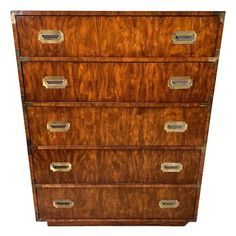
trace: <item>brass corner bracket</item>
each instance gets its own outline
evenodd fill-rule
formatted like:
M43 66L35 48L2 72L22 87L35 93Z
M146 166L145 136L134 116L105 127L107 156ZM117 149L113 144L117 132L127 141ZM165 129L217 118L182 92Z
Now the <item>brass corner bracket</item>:
M206 145L202 145L204 146L198 147L196 149L201 151L202 154L205 154L206 150Z
M216 49L215 56L216 57L210 57L208 58L208 62L210 62L214 63L218 62L220 53L220 49Z
M223 12L222 11L219 15L220 19L220 23L223 24L224 24L225 18L225 13Z
M11 11L11 20L12 24L16 24L16 15L22 15L24 14L20 11Z
M217 56L213 57L209 57L208 59L208 62L216 63L218 61L219 57Z
M224 24L225 16L225 12L223 11L219 11L221 12L214 12L215 15L219 16L220 20L220 23L223 24Z

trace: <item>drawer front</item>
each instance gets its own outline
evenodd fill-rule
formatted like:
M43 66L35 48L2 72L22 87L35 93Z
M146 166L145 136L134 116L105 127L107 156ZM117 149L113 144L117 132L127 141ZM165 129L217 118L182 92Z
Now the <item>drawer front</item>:
M197 184L201 159L201 150L33 150L32 155L35 183L42 184L65 184L69 183L73 184L80 183L138 183L180 184Z
M29 107L27 108L31 138L31 143L35 145L127 145L179 145L202 146L205 142L207 119L209 113L208 108L191 108L187 107L183 108L168 108L164 107L152 108L137 108L91 107Z
M86 63L54 62L28 62L23 64L23 69L26 97L27 101L45 102L64 101L70 102L87 101L108 101L113 102L118 101L123 102L142 101L146 102L150 101L155 102L208 102L212 96L215 77L215 65L212 63Z
M21 56L60 56L97 57L194 57L210 57L215 56L216 46L216 42L220 21L218 16L183 16L176 17L170 16L160 17L114 16L72 16L17 16L17 26L20 49Z
M193 219L196 200L197 189L189 187L189 188L174 187L170 188L164 187L126 187L122 186L106 187L99 186L93 187L86 187L86 186L74 188L37 188L38 205L40 218L45 220L50 219L64 219L89 218L87 219L112 218L116 219L119 218L135 218L142 219L146 218L185 219ZM172 200L169 203L165 200Z

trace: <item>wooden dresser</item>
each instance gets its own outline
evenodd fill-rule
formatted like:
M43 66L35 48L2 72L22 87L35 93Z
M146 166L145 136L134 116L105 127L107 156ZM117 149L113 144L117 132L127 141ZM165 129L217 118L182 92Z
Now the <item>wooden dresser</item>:
M224 12L70 12L12 11L12 19L23 107L36 216L37 221L47 221L49 225L183 225L190 221L196 221L206 144L224 20Z

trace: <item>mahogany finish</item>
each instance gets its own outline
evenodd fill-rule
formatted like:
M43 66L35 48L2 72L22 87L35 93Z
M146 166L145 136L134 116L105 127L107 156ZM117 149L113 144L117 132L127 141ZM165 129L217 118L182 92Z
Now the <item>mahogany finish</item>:
M114 219L146 219L150 218L161 219L192 219L194 215L197 188L185 188L177 187L172 188L158 187L137 187L133 186L129 187L114 186L108 187L98 186L93 187L81 186L74 188L60 188L60 189L51 187L49 188L38 188L37 191L39 211L39 217L44 220L57 219L73 219L77 218L82 219L99 219L103 218ZM74 207L67 209L54 208L53 203L54 199L71 199L74 203ZM180 203L179 207L171 209L160 208L159 201L165 199L177 199Z
M68 108L60 107L27 107L27 110L31 135L31 145L46 145L100 145L104 146L108 145L112 146L121 145L139 145L143 146L147 145L174 146L204 146L206 133L205 127L208 125L207 119L209 111L206 107L198 108L161 108L157 109L153 108L93 108L79 108L72 107ZM189 128L184 132L165 132L164 127L166 122L173 122L175 121L185 121ZM70 123L70 130L66 132L51 132L47 130L47 123L54 121L65 121Z
M182 226L191 221L196 221L209 123L224 22L224 12L149 12L39 11L12 11L12 20L25 125L33 190L36 218L40 221L47 221L49 225L157 225ZM68 80L64 89L50 89L43 86L43 79L47 76L63 76ZM174 44L172 40L173 34L182 31L196 32L196 40L190 44ZM59 43L43 43L39 36L42 30L56 30L64 33ZM171 89L167 82L170 78L187 76L192 79L192 85L186 89ZM64 121L71 123L67 132L54 132L48 130L47 122ZM187 126L185 132L165 132L165 122L185 122ZM181 166L178 172L163 172L163 162ZM63 166L71 167L65 171L55 172L55 163ZM165 203L167 208L160 208L160 200L171 200ZM170 208L173 203L177 204L174 208ZM65 208L70 203L71 208Z
M60 102L99 101L116 102L151 102L210 102L212 95L212 91L214 83L215 73L215 65L212 63L95 63L49 62L23 62L23 72L25 80L25 93L26 101L43 102L51 102L55 101ZM47 76L63 76L67 79L68 83L67 87L63 89L46 89L43 85L42 80ZM189 76L193 81L193 85L188 89L172 89L168 87L168 79L181 76Z
M64 150L32 150L32 158L35 182L37 184L54 184L93 183L148 183L171 184L197 184L199 181L198 175L199 175L200 162L202 158L200 150L178 150L180 149L170 150L166 149L162 150L110 150ZM50 170L50 164L54 162L68 162L73 166L70 172L54 172ZM183 169L179 172L163 172L160 165L166 162L179 163L183 164Z
M19 44L21 45L20 50L21 56L56 56L103 57L112 57L116 56L125 57L202 57L210 57L215 56L217 34L220 21L218 16L196 16L183 17L177 16L173 17L133 16L91 16L87 17L83 16L17 16ZM63 32L65 40L59 44L42 44L38 39L38 33L42 30L59 30ZM195 31L198 36L196 43L188 45L176 45L171 42L172 34L177 31Z

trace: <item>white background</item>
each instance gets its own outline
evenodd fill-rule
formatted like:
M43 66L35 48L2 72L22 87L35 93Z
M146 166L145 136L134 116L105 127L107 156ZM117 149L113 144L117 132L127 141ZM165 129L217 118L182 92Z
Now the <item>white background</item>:
M9 0L0 2L0 111L0 219L0 235L57 235L116 236L132 234L138 235L182 236L189 235L193 236L206 235L235 235L236 201L236 148L236 104L236 45L235 41L236 35L235 27L236 23L236 5L234 0L141 0L92 0L75 1L65 0L42 0L38 1L26 0ZM47 227L45 223L35 222L29 170L23 120L13 39L10 17L10 10L169 10L211 10L227 10L216 86L205 165L197 223L190 223L184 227L54 227Z

